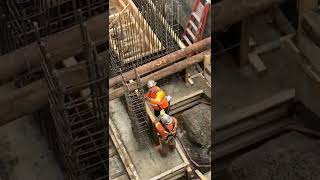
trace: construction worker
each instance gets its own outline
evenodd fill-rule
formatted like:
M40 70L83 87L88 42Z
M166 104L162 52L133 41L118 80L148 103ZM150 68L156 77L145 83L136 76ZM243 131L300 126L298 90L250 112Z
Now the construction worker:
M144 95L145 99L149 101L154 111L155 116L157 117L160 115L160 111L164 109L167 114L169 113L170 106L170 104L169 102L171 98L170 96L166 96L165 92L160 88L157 85L156 87L156 82L153 80L149 80L147 83L148 89L149 87L148 93L147 93Z
M165 156L168 152L168 148L169 148L173 149L175 146L175 139L177 131L178 123L177 119L174 117L167 114L166 114L164 110L161 110L160 112L160 116L158 117L158 121L155 122L154 125L157 132L157 137L158 135L160 145L157 147L161 148L159 150L160 154Z

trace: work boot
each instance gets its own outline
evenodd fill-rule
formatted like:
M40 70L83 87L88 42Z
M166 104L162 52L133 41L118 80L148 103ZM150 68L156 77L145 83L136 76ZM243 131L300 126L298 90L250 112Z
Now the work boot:
M161 149L159 151L161 157L166 157L168 154L168 152L166 152Z
M163 142L161 142L160 145L159 152L162 157L163 157L167 156L169 149L168 145Z
M176 143L175 139L173 139L169 141L168 144L170 151L173 151L175 148Z

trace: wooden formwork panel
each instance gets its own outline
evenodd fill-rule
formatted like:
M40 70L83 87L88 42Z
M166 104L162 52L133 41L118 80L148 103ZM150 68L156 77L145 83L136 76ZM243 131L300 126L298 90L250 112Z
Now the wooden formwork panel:
M109 34L110 44L112 48L117 55L122 61L123 64L126 64L142 58L151 54L156 53L160 51L164 48L160 41L150 27L142 15L138 10L136 6L130 1L115 0L111 2L110 8L114 11L116 11L116 13L109 15Z

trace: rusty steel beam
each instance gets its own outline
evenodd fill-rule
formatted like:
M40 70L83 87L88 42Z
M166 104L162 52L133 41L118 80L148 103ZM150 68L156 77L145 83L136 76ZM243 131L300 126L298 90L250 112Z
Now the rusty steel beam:
M220 2L212 5L212 28L213 32L217 32L222 30L226 27L230 25L234 24L250 16L265 10L272 7L273 5L285 2L287 0L224 0Z
M38 66L40 66L41 54L38 47L36 41L24 47L18 49L10 53L0 56L0 81L5 81L9 80L17 74ZM48 45L47 50L51 56L51 60L56 63L65 59L69 57L73 56L82 52L82 40L81 31L78 24L63 31L56 33L45 38ZM106 24L107 13L104 13L90 19L86 23L92 40L99 44L106 41Z
M172 53L155 60L151 62L138 67L136 69L139 75L141 76L171 64L176 62L183 58L187 57L197 52L201 52L207 49L210 49L211 41L211 37L210 37L203 40L189 46L183 49L181 49ZM116 83L121 83L122 80L121 75L119 75L110 79L109 80L109 87L113 87ZM127 79L133 79L136 77L134 69L129 71L123 74L124 78Z
M167 67L157 71L142 78L141 79L141 85L145 85L149 79L158 80L178 72L191 66L202 61L203 61L204 55L208 55L212 52L209 50L207 50L184 60L173 64ZM124 87L120 87L109 92L109 101L120 97L125 94L125 89ZM136 82L127 85L129 89L135 89L138 87Z

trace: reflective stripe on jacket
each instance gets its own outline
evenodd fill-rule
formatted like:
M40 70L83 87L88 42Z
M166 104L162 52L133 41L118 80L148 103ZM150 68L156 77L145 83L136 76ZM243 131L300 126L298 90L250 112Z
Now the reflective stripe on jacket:
M178 122L176 118L174 117L172 117L173 119L172 123L171 123L167 125L166 124L167 129L171 132L167 132L161 123L162 122L158 122L155 124L155 128L156 128L159 135L162 140L167 140L167 139L170 134L174 136L176 135L177 125L178 127Z
M165 96L166 96L165 92L160 88L157 86L155 86L151 88L148 93L145 94L145 98L146 97L150 99L150 103L153 109L156 110L166 109L169 105L169 104Z

